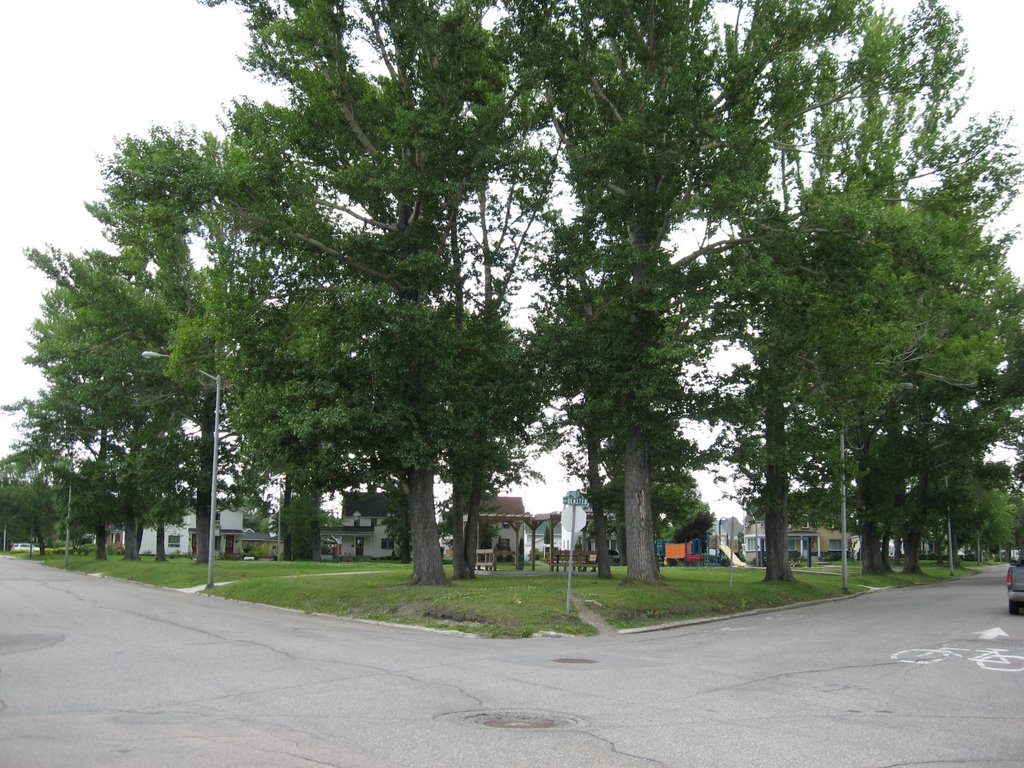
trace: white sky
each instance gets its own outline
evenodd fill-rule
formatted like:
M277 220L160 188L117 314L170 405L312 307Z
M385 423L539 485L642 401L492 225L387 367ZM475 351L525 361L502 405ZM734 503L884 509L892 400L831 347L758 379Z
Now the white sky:
M84 209L84 202L98 200L100 183L98 158L112 153L117 137L146 133L151 126L182 124L215 131L228 103L237 96L269 97L271 90L242 70L237 58L244 53L248 37L241 16L232 5L210 9L193 0L54 0L8 4L0 30L0 101L8 106L0 123L0 146L5 152L0 181L0 405L35 395L43 379L22 361L29 352L28 329L38 313L44 282L25 262L23 249L49 245L76 253L106 246L98 227ZM975 79L969 111L985 114L995 111L1024 118L1024 91L1018 83L1024 72L1020 33L1024 26L1024 0L947 0L947 5L961 15L971 50L970 63ZM571 489L556 461L547 461L545 483L513 491L524 496L528 512L539 513L560 509L562 495ZM716 515L741 515L738 506L725 500L709 479L702 482L702 491ZM0 451L9 446L15 435L14 420L0 413ZM902 12L912 6L911 0L889 0L888 5ZM1017 227L1024 205L1020 205L1005 227ZM1024 265L1024 246L1019 246L1011 262ZM1013 136L1024 147L1024 131L1018 125Z

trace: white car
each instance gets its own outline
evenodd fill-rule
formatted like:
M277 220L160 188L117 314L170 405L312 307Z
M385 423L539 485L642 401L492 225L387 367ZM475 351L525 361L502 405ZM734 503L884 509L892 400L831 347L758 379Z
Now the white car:
M34 545L27 543L16 543L12 545L11 550L12 553L19 552L27 552L31 555L34 550Z

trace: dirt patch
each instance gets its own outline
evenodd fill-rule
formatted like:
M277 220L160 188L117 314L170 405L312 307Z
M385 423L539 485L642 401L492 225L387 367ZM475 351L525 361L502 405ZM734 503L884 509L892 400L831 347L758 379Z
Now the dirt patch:
M597 629L599 635L614 635L618 634L618 630L603 619L599 612L601 605L589 600L573 600L573 603L581 620Z
M462 624L481 624L485 621L478 615L446 606L426 605L422 605L419 615L429 618L450 622Z

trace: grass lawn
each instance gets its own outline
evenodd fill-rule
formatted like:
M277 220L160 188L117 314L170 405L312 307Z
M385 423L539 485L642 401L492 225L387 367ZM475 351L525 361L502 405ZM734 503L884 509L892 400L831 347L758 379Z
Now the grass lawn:
M537 571L501 570L442 587L421 587L410 584L411 566L385 561L350 563L216 561L214 594L227 598L353 618L412 624L471 632L490 637L526 637L539 632L596 634L599 630L584 618L593 613L610 626L622 629L724 615L839 596L842 590L838 571L794 568L795 582L786 584L763 583L763 570L734 568L731 586L729 568L664 568L661 582L652 585L625 580L625 568L614 568L612 580L603 580L590 573L573 575L574 610L565 613L567 575L549 573L545 564L538 564ZM68 569L178 589L201 586L206 582L207 568L184 557L157 563L151 556L128 562L115 555L103 562L91 556L73 555ZM862 577L856 564L849 569L849 591L934 582L949 578L947 566L926 566L923 577L897 573L887 577ZM63 553L52 553L43 558L47 566L64 567ZM958 576L972 571L960 568Z

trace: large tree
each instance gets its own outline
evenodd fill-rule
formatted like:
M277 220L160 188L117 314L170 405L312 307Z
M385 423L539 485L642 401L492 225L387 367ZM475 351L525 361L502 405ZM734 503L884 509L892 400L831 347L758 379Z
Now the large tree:
M615 432L621 436L629 577L646 581L658 578L651 506L652 444L678 398L678 381L684 361L673 355L673 336L699 319L687 313L695 292L715 290L711 281L698 286L685 280L688 267L732 244L732 232L721 233L723 223L754 225L755 201L763 197L770 171L773 142L789 141L811 104L807 82L814 70L814 51L847 33L864 7L860 2L803 3L780 0L753 3L675 2L552 2L526 0L512 4L530 52L524 55L548 99L576 206L600 228L601 257L580 270L615 298L622 319L600 344L610 361L608 389L620 405ZM678 239L683 224L693 224L706 238L691 248Z
M886 14L866 18L852 55L842 61L830 52L822 54L812 86L816 108L803 141L779 147L774 204L764 215L781 235L733 250L723 318L737 330L753 362L737 371L748 382L738 434L749 438L734 455L752 477L768 532L768 579L789 579L786 545L789 487L810 456L835 453L836 435L847 428L860 461L858 514L865 570L882 570L880 530L903 503L907 473L896 475L894 458L909 455L881 447L877 438L881 429L919 429L896 420L910 400L908 389L922 393L934 377L960 377L952 368L941 374L940 349L954 348L981 355L985 341L965 324L955 330L938 315L957 305L965 313L972 293L1003 295L1000 246L987 245L978 232L1003 208L1018 170L1004 145L998 120L956 132L953 125L962 104L963 53L958 23L939 5L926 1L902 24ZM975 341L953 342L945 333L970 335Z
M194 237L201 227L196 217L206 186L202 163L192 163L177 150L188 137L156 130L144 140L127 138L103 167L105 182L102 200L88 206L117 250L113 253L94 251L78 257L53 250L28 252L29 260L53 282L44 299L42 315L33 326L33 354L27 359L40 368L48 384L36 400L26 404L26 441L39 456L59 467L73 466L78 490L75 514L86 516L99 541L105 540L108 522L125 526L125 557L137 557L142 527L181 522L188 499L197 506L198 560L206 563L212 466L213 391L195 369L216 367L197 318L203 316L203 277L193 262ZM174 383L165 374L165 367L140 357L145 349L173 350ZM175 196L153 193L168 177L176 180Z
M143 404L143 392L158 393L160 377L139 356L144 340L162 324L163 311L134 280L140 276L119 259L97 251L78 258L55 251L29 253L33 263L54 281L44 298L43 315L33 325L33 350L27 361L39 367L47 384L36 399L25 403L23 446L54 473L74 467L78 494L73 513L101 540L106 540L108 522L125 527L125 557L137 557L138 534L144 521L158 522L149 513L164 508L157 503L161 495L173 492L178 476L161 441L168 439L152 415L168 413L158 407L149 412Z
M249 64L285 88L286 106L236 105L223 158L227 180L215 202L234 231L244 233L247 264L279 276L292 306L319 292L324 309L344 317L348 325L324 345L334 347L348 397L331 405L319 396L337 445L357 458L368 484L401 484L409 502L415 583L444 583L435 513L434 483L445 467L458 487L490 486L495 466L481 470L468 459L491 454L502 443L516 442L533 415L495 413L504 396L492 386L467 392L461 377L491 367L496 372L508 370L509 335L505 319L525 252L526 236L541 202L530 190L544 179L542 158L526 141L530 112L515 93L489 3L427 1L319 3L240 0L253 35ZM492 461L500 468L509 461L499 456Z

